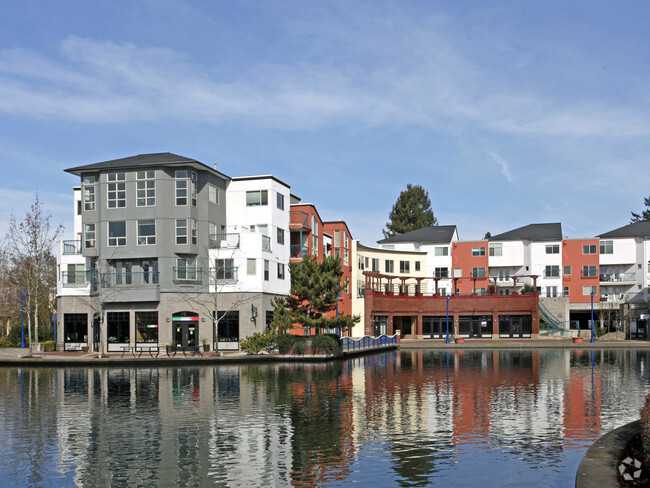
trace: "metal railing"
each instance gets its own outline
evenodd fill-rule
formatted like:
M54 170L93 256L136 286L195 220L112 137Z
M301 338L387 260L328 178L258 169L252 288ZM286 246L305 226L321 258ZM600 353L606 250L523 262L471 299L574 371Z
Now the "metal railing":
M304 258L309 252L309 250L307 246L302 246L298 244L292 245L294 244L290 245L290 257L293 258Z
M174 279L178 281L202 281L202 275L203 269L202 267L188 266L173 266Z
M632 282L636 281L635 273L601 273L600 276L600 282L606 282L610 283L614 282Z
M217 281L238 281L238 267L234 266L225 266L227 267L216 268L216 277Z
M396 333L393 336L381 335L377 337L365 336L357 339L350 337L341 337L341 344L344 352L357 351L398 344L398 337Z
M102 288L125 287L155 287L159 285L159 272L109 272L100 274L100 283Z
M63 285L74 286L85 286L88 282L86 278L87 274L87 271L77 271L73 272L61 271L61 280Z
M290 226L299 226L306 229L311 230L310 215L305 212L301 210L290 210Z
M211 249L221 249L226 248L231 249L240 248L240 233L221 233L219 234L212 234L209 236L210 244Z
M81 240L63 240L63 255L70 255L81 254Z

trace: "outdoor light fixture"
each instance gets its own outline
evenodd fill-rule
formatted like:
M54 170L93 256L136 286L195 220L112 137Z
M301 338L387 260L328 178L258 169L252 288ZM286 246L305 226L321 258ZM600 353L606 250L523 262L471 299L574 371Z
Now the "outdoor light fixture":
M251 322L254 322L258 314L258 309L252 303L251 308Z

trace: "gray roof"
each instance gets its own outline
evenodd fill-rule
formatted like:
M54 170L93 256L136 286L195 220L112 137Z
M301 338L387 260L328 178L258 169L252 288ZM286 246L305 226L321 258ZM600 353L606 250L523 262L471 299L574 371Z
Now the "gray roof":
M176 166L190 166L202 170L209 170L223 177L228 179L229 177L196 160L167 152L165 153L160 153L144 154L80 166L67 169L65 171L72 174L79 175L85 172L112 170L153 166L169 165Z
M543 223L541 224L530 224L501 234L490 237L488 241L518 240L539 241L561 241L563 237L562 234L561 223Z
M413 231L376 241L380 244L407 242L434 243L450 243L456 230L456 226L453 225L433 226L424 227Z
M635 222L619 228L597 236L601 238L620 237L633 237L650 238L650 221L642 221L638 222Z

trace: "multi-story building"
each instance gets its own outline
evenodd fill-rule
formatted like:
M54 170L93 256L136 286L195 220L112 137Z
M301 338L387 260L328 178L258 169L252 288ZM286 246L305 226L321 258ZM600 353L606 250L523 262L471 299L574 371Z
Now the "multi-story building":
M145 349L153 345L174 343L184 346L196 346L203 340L224 349L238 348L239 339L261 330L268 321L272 297L287 294L290 287L288 242L290 189L287 184L271 176L233 179L195 160L168 153L142 155L70 168L66 171L81 178L81 186L75 189L75 241L62 241L59 259L60 279L58 284L59 338L64 348L92 347L97 350L120 351L133 346Z

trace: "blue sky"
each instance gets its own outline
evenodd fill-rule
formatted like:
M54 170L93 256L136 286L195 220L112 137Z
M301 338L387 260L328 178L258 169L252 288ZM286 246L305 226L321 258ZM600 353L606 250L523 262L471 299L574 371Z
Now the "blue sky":
M456 224L462 240L480 239L489 230L493 235L531 223L562 222L567 237L590 237L630 223L630 210L640 211L650 190L650 35L647 26L650 2L578 1L367 1L234 1L114 0L110 2L24 0L4 3L0 10L5 21L0 32L0 155L4 176L0 182L0 231L12 213L21 218L37 191L56 222L64 222L71 237L72 188L79 180L63 172L64 168L149 152L171 152L200 160L231 176L273 174L287 182L304 201L314 203L325 220L346 220L354 238L373 246L399 193L411 182L427 189L439 224Z

